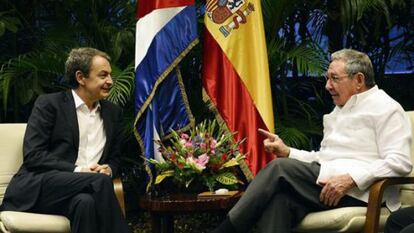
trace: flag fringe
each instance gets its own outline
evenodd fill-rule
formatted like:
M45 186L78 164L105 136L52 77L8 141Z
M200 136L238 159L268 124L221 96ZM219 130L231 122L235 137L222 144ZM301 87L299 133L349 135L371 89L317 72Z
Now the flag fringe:
M196 123L193 116L191 113L187 96L185 90L181 75L181 73L177 67L177 66L181 61L195 45L200 41L196 38L193 42L191 42L183 52L179 55L177 57L171 64L159 77L155 83L153 88L150 94L138 112L135 118L134 125L134 134L142 152L144 151L144 144L142 138L136 128L136 125L138 121L151 102L154 97L159 85L161 84L174 68L176 68L177 78L182 96L186 109L186 111L189 117L190 123L179 130L179 132L188 130ZM144 158L144 166L149 178L149 181L146 188L146 191L149 192L151 186L152 186L154 179L152 172L148 163L143 153L140 157ZM171 137L170 134L168 134L164 136L163 135L162 140Z
M220 114L218 110L205 90L203 86L202 91L203 101L206 103L210 111L212 111L215 116L215 117L219 123L223 125L225 130L230 133L232 133L229 128L228 128L226 123ZM245 177L248 182L252 181L254 177L253 174L249 168L247 164L246 160L242 160L239 166Z
M154 97L155 93L158 88L159 85L161 84L171 71L173 69L174 69L183 58L199 41L200 40L196 39L191 43L189 45L174 61L160 76L157 80L152 91L151 92L149 96L140 109L137 114L134 121L134 126L135 126L145 110L147 108ZM134 127L134 133L137 140L142 150L144 149L144 144L141 137L136 129L136 127Z

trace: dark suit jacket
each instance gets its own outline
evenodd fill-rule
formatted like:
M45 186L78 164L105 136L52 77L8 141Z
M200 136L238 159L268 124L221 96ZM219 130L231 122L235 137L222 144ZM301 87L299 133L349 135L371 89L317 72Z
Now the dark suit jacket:
M23 148L24 160L22 166L12 179L6 191L3 203L3 210L9 210L26 211L33 207L41 189L43 173L48 171L55 170L73 172L78 153L79 139L79 129L74 101L71 91L67 91L39 96L35 103L26 129ZM101 100L101 115L103 119L104 128L106 135L106 143L99 164L109 164L114 174L116 174L120 161L122 133L122 112L120 108L106 100Z

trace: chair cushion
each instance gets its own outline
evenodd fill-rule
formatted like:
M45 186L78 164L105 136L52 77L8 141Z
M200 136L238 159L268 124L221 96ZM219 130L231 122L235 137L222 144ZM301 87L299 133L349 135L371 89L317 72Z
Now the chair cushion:
M346 207L330 210L317 212L313 213L309 213L295 229L296 232L328 232L332 231L337 232L358 232L362 231L365 221L365 217L367 209L366 207ZM379 224L382 229L388 216L389 212L386 208L382 208L381 211L380 224Z
M22 152L23 144L23 140L26 127L26 124L0 124L0 204L1 204L6 188L9 183L11 178L17 171L21 165L23 156Z
M408 189L407 186L409 185L404 185L402 189L401 190L400 200L402 204L402 206L414 206L414 190L412 189Z
M70 222L66 217L57 215L52 215L29 213L25 212L7 211L2 211L0 214L0 220L7 230L13 233L15 232L36 233L40 232L45 233L70 233Z

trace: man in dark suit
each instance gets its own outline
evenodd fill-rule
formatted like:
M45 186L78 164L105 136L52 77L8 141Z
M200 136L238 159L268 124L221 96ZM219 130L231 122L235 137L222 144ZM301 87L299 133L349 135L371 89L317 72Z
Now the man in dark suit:
M105 53L92 48L80 48L71 50L65 65L65 74L73 88L69 91L44 95L40 96L36 101L27 125L23 148L24 160L22 165L11 181L6 191L1 210L27 211L50 214L59 214L67 216L71 223L71 232L99 232L118 233L129 232L128 227L124 219L113 189L112 178L116 173L120 160L122 112L120 108L104 99L109 95L109 91L112 84L110 60L109 56Z

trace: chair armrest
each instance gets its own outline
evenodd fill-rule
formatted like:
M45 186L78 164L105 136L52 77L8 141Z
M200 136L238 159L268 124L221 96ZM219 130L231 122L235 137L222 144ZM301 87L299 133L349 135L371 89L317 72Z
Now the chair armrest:
M124 194L123 190L123 186L122 182L120 178L114 178L113 181L114 188L115 194L116 196L121 209L124 216L124 217L126 216L125 207Z
M382 200L384 191L388 186L403 184L414 184L414 177L389 177L391 178L386 178L379 180L372 184L369 190L369 196L368 205L365 224L364 229L364 233L375 233L379 232L379 222L380 212L382 204Z
M0 220L0 232L5 233L10 233L5 227L4 225Z

